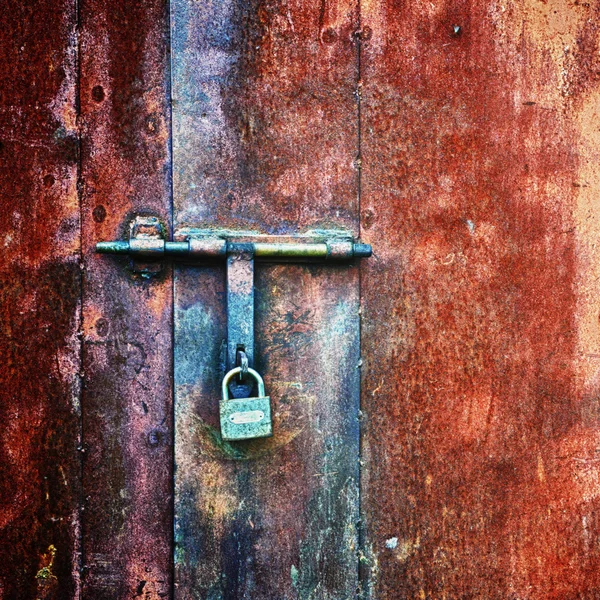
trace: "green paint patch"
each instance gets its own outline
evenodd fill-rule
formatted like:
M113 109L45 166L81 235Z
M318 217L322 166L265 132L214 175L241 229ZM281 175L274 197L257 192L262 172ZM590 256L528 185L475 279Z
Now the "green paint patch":
M56 549L54 545L50 545L46 553L42 554L40 562L41 566L36 575L37 585L37 589L36 600L43 600L51 598L54 598L58 587L58 578L53 574L52 570L56 553Z
M297 590L298 588L299 575L297 567L294 565L292 565L290 570L290 574L293 588Z
M56 576L52 573L52 569L56 553L56 549L54 545L50 545L46 553L42 557L42 563L47 562L46 566L43 567L37 572L36 577L39 583L44 582L50 580L57 580Z
M249 440L242 440L235 442L229 442L223 439L218 428L212 426L196 416L193 421L193 426L194 438L197 444L197 448L202 454L220 459L242 461L253 460L269 454L273 452L274 448L264 443L263 439Z

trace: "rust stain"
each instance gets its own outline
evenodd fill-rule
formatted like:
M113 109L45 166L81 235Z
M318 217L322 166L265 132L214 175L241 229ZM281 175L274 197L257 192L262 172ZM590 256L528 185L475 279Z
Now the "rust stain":
M0 562L0 597L8 599L43 598L73 598L78 592L78 532L79 458L77 448L79 429L79 340L77 336L80 292L78 199L76 194L78 141L75 125L76 97L76 3L60 0L51 2L4 4L0 9L2 27L0 49L0 177L3 186L0 201L0 246L2 253L0 272L0 415L3 425L0 434L0 461L2 473L0 492L0 533L2 537L2 558Z
M78 428L78 347L76 335L79 292L79 265L66 263L34 271L34 280L20 283L15 270L0 272L2 286L0 324L3 333L0 345L3 387L2 418L5 424L1 436L1 460L3 467L3 484L1 494L0 526L5 546L10 552L4 552L0 576L5 597L34 597L35 574L39 568L37 564L38 548L46 547L49 535L61 551L53 566L53 572L61 585L51 586L52 590L67 597L75 593L78 566L76 560L78 527L77 508L79 483Z
M295 231L308 227L332 225L356 231L356 100L354 94L357 61L353 36L357 12L356 0L330 2L312 1L300 7L291 3L254 0L248 3L233 1L186 10L184 1L173 5L173 56L194 51L194 69L183 68L186 61L175 61L174 83L175 115L180 115L177 134L174 138L174 186L180 226L210 223L225 227L241 227L258 224L267 232ZM199 41L177 32L201 26L209 22L210 33ZM199 152L193 142L197 136L212 152ZM322 34L331 42L322 41Z
M595 598L600 587L598 572L596 462L598 415L593 407L597 393L598 314L595 240L597 236L597 138L594 122L599 89L594 75L598 3L558 2L431 2L419 7L390 1L362 2L361 19L374 33L362 49L362 204L365 240L376 246L376 258L363 266L363 340L366 363L363 397L366 420L364 445L365 593L371 597ZM399 544L391 549L385 542L396 537Z

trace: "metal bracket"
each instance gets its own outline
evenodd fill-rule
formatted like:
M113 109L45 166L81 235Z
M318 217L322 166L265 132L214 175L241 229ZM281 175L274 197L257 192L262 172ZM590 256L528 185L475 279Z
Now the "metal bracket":
M247 248L243 247L227 256L227 367L229 371L238 366L238 352L243 352L250 368L254 368L254 257L252 247L249 243ZM244 397L250 394L253 385L239 384L231 386L231 392L234 397Z
M158 218L153 216L136 216L129 224L129 235L130 243L133 247L140 246L147 244L153 244L157 240L163 240L165 235L163 226ZM149 260L141 254L132 254L131 268L134 272L139 274L145 278L150 278L158 274L162 269L162 263L153 260Z
M356 242L347 231L315 231L300 235L288 236L271 236L241 231L185 229L175 233L174 241L165 241L164 230L156 217L137 217L130 223L130 237L128 241L97 242L96 249L98 253L130 256L136 264L141 259L148 277L157 270L162 259L170 258L187 262L203 262L213 260L225 260L227 265L227 316L228 320L227 369L231 370L237 366L238 351L244 351L250 368L254 367L254 260L269 262L346 262L371 256L372 250L370 245ZM247 394L248 386L240 386L242 395ZM155 271L149 270L153 264Z

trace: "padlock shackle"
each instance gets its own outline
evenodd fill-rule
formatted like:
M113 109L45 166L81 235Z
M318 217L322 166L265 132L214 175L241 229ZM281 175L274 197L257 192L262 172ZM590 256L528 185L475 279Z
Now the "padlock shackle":
M228 372L224 377L222 385L222 397L224 401L229 401L229 390L228 386L231 379L242 372L242 367L236 367ZM265 392L264 381L260 374L252 368L248 368L246 372L255 379L258 385L258 397L265 397Z

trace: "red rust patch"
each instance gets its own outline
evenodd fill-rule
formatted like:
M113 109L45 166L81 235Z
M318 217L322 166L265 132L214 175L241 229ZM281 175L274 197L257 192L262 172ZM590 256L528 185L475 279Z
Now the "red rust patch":
M590 593L600 582L588 567L597 550L583 551L581 498L574 497L569 472L557 458L558 447L579 435L581 399L575 380L575 279L577 266L573 233L574 182L577 178L576 136L568 100L558 92L561 72L532 40L513 32L519 21L511 13L496 15L491 3L441 2L412 7L385 2L363 6L363 21L373 29L373 37L363 48L363 103L362 107L363 211L369 211L363 238L374 245L376 256L363 267L364 322L363 341L367 365L362 401L366 413L364 491L367 551L372 553L367 585L374 597L555 598Z
M80 291L80 271L77 257L79 233L76 181L77 136L73 128L75 111L75 2L53 0L34 3L4 3L0 9L0 62L0 179L3 185L0 200L0 246L2 250L0 277L0 457L2 472L0 492L0 533L2 540L0 567L0 598L75 598L78 586L78 505L80 468L77 447L79 431L78 402L79 343L76 336ZM51 575L43 584L38 576L50 545L56 549Z
M31 271L27 280L23 282L20 270L12 269L0 271L0 329L3 333L0 345L0 369L2 380L0 415L4 426L0 435L0 462L3 466L0 496L0 529L3 541L2 560L0 564L0 588L4 598L34 598L37 587L36 576L40 556L51 543L59 550L52 569L57 583L52 585L53 598L71 598L75 593L77 564L72 563L77 546L77 510L79 483L79 460L76 448L79 436L78 415L72 402L77 390L73 380L78 363L77 347L71 347L77 323L76 319L79 299L79 269L77 264L56 264Z

